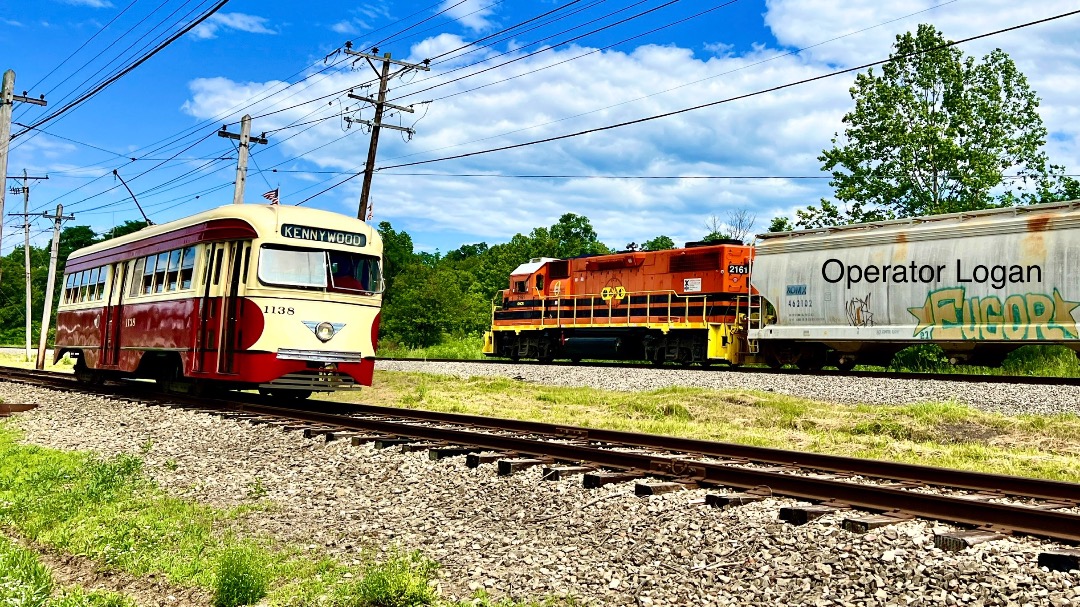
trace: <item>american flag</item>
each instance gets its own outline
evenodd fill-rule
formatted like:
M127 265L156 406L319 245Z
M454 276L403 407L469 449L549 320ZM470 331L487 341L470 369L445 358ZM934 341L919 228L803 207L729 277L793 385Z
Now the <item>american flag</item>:
M265 198L271 202L269 203L275 205L279 203L279 189L275 189L267 192L262 195Z

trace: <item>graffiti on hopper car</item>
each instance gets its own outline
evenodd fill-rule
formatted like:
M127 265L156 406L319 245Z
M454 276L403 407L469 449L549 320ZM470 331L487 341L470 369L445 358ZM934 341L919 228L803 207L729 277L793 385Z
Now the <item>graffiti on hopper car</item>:
M1049 340L1078 339L1080 335L1073 313L1080 303L1066 300L1056 288L1052 294L1038 293L1012 294L1002 299L995 295L965 297L965 287L950 287L929 292L923 305L907 309L918 321L914 335L920 339L947 340Z
M846 307L849 325L856 327L874 327L873 313L870 306L871 297L872 293L868 293L864 298L854 297L850 299Z

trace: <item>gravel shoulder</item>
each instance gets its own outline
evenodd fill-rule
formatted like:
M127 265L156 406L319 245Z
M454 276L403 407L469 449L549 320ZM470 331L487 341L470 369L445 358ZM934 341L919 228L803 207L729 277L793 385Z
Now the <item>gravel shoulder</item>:
M418 361L377 361L377 370L421 372L463 377L480 376L514 377L526 382L559 386L574 386L621 391L646 391L672 386L718 389L745 389L772 392L827 402L850 404L905 404L925 402L957 402L983 410L1007 415L1080 413L1080 386L1051 386L876 378L776 374L694 369L644 368L636 369L476 363L467 362L441 363Z
M721 511L700 504L705 491L688 491L647 498L632 497L633 485L614 485L588 492L580 487L580 478L544 483L537 468L511 477L497 477L493 464L469 471L459 459L430 462L424 453L403 453L311 439L265 426L255 426L194 412L138 406L102 398L0 383L0 397L11 402L39 402L42 406L17 418L28 442L52 448L90 450L107 455L124 452L144 457L147 473L172 495L221 506L260 502L267 506L244 519L246 529L329 553L348 563L368 551L418 550L441 563L439 578L443 597L463 600L482 588L499 597L571 596L588 605L1080 605L1080 573L1047 572L1035 566L1037 554L1048 546L1032 538L995 541L953 554L933 548L933 533L944 526L915 520L859 536L839 530L837 514L798 528L777 521L779 507L797 502L779 498ZM562 368L552 374L571 375Z

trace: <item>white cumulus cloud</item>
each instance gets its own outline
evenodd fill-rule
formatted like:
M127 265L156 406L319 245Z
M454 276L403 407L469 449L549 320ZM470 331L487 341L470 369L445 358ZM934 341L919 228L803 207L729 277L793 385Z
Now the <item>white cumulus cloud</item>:
M208 39L215 38L221 30L228 29L259 34L277 34L266 26L268 20L262 17L241 13L216 13L192 30L191 34L195 37L201 39Z
M388 100L399 105L415 104L416 113L390 112L383 122L416 129L413 138L385 128L381 135L372 192L375 218L411 232L419 245L449 247L470 241L506 242L514 233L553 223L565 212L588 216L604 242L616 247L666 234L678 242L701 239L709 215L725 218L729 211L745 209L758 217L757 230L764 230L771 218L832 195L817 158L853 105L848 92L855 74L847 74L644 122L639 119L746 95L888 56L895 35L930 21L954 40L1065 10L1066 1L1048 0L1035 10L999 0L985 0L976 12L962 0L936 3L908 0L896 4L861 1L835 6L804 0L768 0L765 21L781 44L739 51L723 38L710 43L711 56L695 56L694 49L655 44L601 52L586 46L562 47L455 81L492 64L523 56L526 49L457 72L450 69L482 59L484 55L433 65L431 72L412 72L391 82ZM311 171L307 174L281 173L283 203L297 203L361 169L368 145L368 133L335 117L350 100L328 103L338 92L370 80L370 70L328 72L304 83L302 94L275 96L247 113L291 108L258 120L253 130L268 131L326 116L325 122L270 134L281 157L257 157L263 170L280 161L282 169ZM1080 45L1070 37L1070 25L1063 21L965 46L963 50L978 57L998 45L1012 56L1044 99L1039 111L1052 135L1047 149L1052 160L1080 173L1080 113L1072 98L1080 81ZM249 83L217 78L194 81L186 112L206 119L287 85L279 82ZM356 212L361 179L355 178L307 203L349 214ZM412 46L409 61L437 55L463 43L458 36L440 33ZM597 132L525 147L412 166L387 167L524 143L590 129ZM834 40L828 40L929 7L929 12ZM711 179L631 179L645 176L715 177ZM319 103L290 108L300 100L324 97ZM354 116L371 120L370 107ZM790 50L825 43L795 55ZM624 122L635 122L619 128L602 128Z

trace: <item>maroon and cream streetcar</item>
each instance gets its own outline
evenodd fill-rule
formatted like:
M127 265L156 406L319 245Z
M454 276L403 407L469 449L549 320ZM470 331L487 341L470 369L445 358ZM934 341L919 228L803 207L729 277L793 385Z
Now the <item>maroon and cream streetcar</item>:
M68 257L57 321L55 359L67 354L75 358L75 374L80 381L98 382L105 378L138 377L157 379L172 390L196 393L210 386L231 389L256 389L276 395L303 398L315 391L348 390L371 384L383 287L381 268L382 241L378 233L360 220L327 211L279 205L229 205L77 250Z

